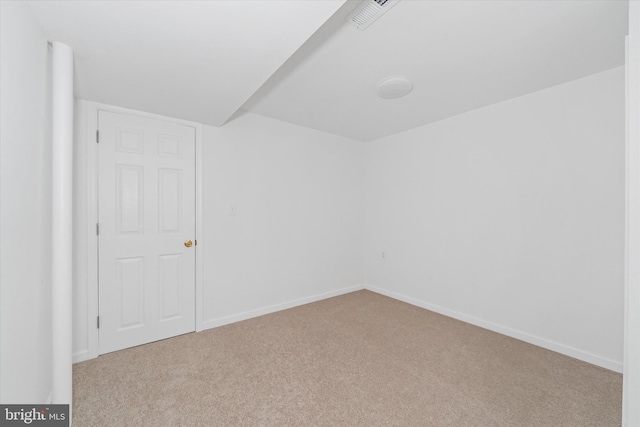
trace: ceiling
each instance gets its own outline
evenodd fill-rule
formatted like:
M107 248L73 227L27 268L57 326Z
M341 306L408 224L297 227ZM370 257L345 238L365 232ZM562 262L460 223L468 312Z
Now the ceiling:
M265 1L261 0L223 1L147 1L28 1L30 8L49 40L63 42L73 47L75 62L75 95L84 99L221 126L346 0Z
M363 32L348 24L346 16L361 3L356 0L248 0L214 1L32 1L28 2L49 39L68 43L75 51L77 97L219 126L244 110L362 141L369 141L624 64L624 37L627 32L628 1L608 0L549 1L506 0L402 0ZM413 91L401 99L380 99L375 92L380 79L400 74L413 80Z

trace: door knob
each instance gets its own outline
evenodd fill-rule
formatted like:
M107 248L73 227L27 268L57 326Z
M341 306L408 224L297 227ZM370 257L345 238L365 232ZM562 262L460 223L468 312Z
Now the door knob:
M192 246L192 242L191 240L187 240L184 242L184 246L186 247L190 247Z

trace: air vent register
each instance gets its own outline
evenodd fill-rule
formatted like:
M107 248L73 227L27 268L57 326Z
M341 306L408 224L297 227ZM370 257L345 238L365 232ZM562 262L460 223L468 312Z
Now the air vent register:
M351 14L348 19L357 29L364 30L369 26L400 1L398 0L367 0Z

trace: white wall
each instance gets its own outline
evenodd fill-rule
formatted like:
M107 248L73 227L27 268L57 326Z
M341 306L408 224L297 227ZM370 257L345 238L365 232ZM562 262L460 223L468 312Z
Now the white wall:
M74 147L73 214L74 221L73 246L73 288L72 292L73 302L72 323L73 321L72 351L74 362L88 359L97 356L97 347L91 354L89 351L93 336L94 346L97 342L97 330L93 328L89 329L90 324L94 326L95 322L88 322L89 306L93 305L97 310L98 300L90 301L90 280L88 268L89 262L89 247L88 224L91 219L91 208L90 191L92 179L89 175L89 145L92 141L87 140L88 110L88 104L86 100L76 99L74 111Z
M392 296L616 370L621 370L623 344L624 212L624 69L620 67L366 144L365 177L365 272L368 285Z
M51 391L51 272L51 211L50 86L49 59L47 41L36 24L27 5L23 2L2 2L0 8L0 90L2 94L0 109L0 291L0 402L5 403L46 403Z
M297 304L359 288L362 284L363 200L362 143L249 113L244 114L220 128L204 126L204 220L205 226L204 327L211 327ZM228 215L231 203L238 205L236 215Z
M626 272L625 347L623 389L623 426L631 427L640 425L640 360L640 2L629 2L629 34L627 40L626 64L627 70L627 184Z

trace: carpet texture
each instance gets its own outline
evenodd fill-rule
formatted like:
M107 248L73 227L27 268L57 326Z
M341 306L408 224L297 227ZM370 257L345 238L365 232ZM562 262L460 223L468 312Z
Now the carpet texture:
M74 365L74 426L475 426L620 426L621 420L622 375L368 291L360 291L237 323L116 352Z

